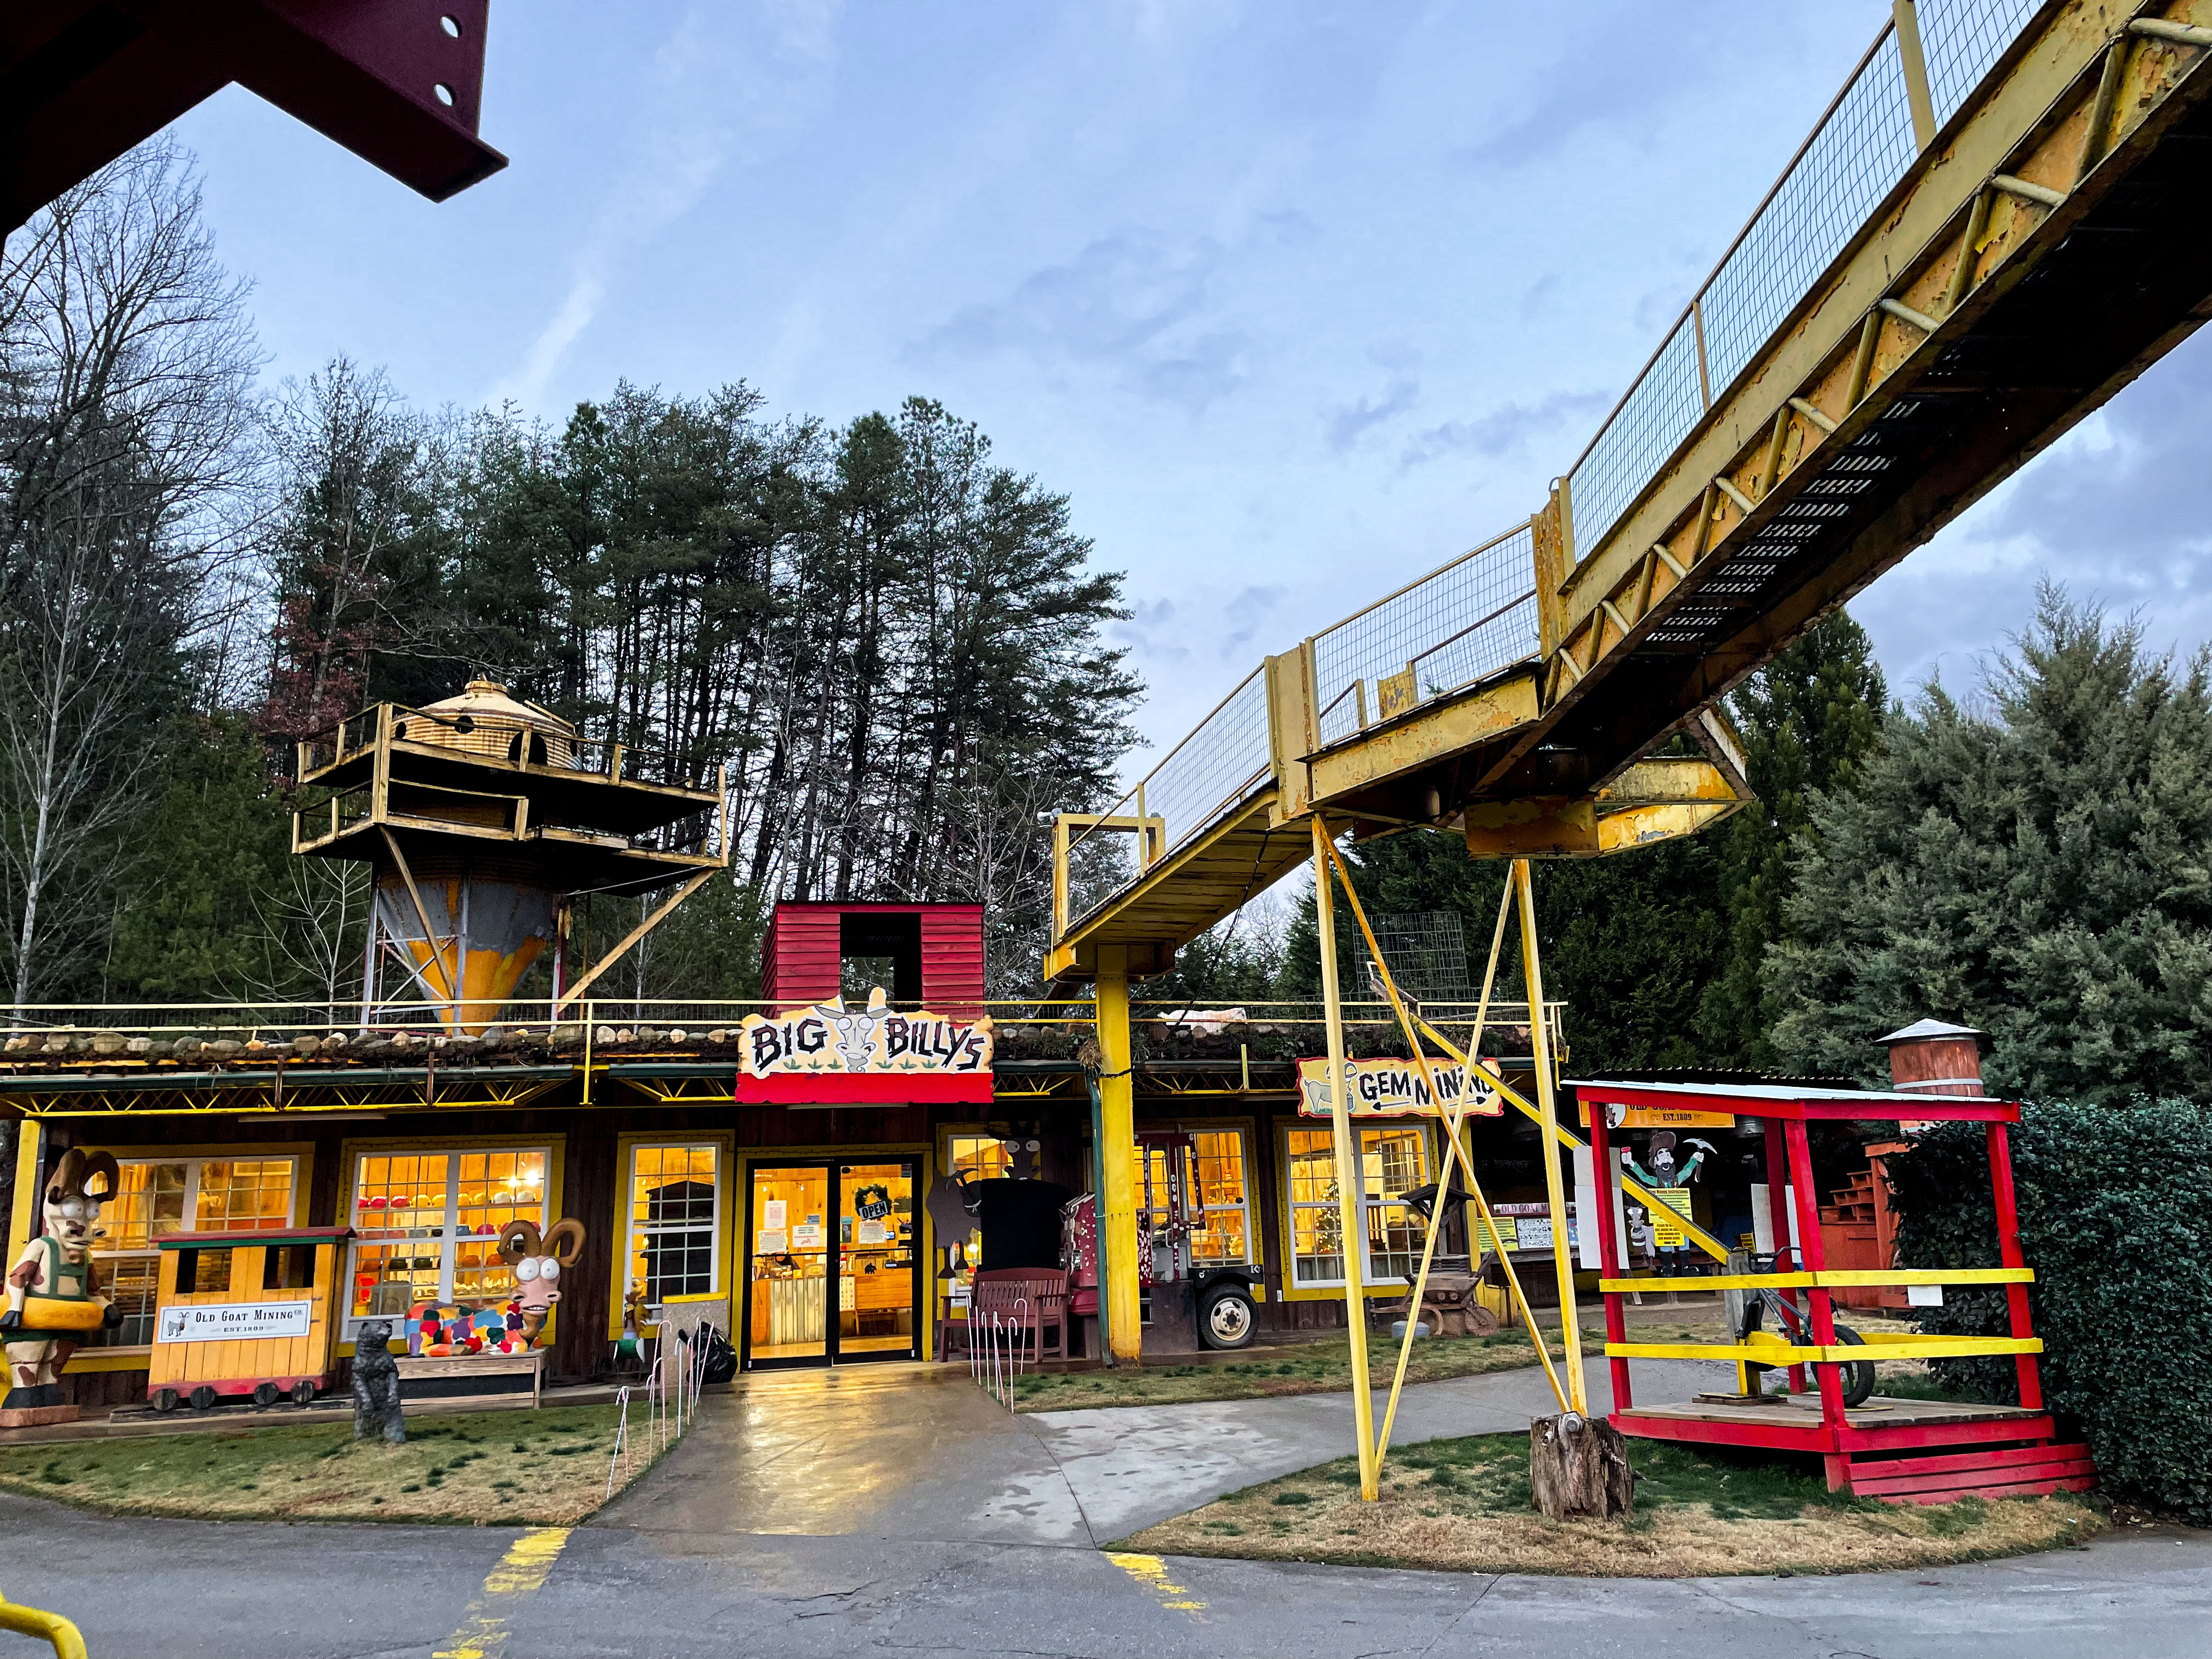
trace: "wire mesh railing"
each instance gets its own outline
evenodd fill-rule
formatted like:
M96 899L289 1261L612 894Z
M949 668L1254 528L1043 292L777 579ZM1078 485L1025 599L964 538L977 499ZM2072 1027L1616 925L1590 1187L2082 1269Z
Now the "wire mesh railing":
M1119 863L1121 878L1135 873L1185 842L1265 782L1270 773L1267 707L1263 669L1255 669L1147 774L1107 811L1108 818L1141 823L1135 860ZM1118 846L1127 830L1097 825L1083 830L1070 841L1070 855L1099 853L1103 843Z
M1567 475L1577 551L1594 550L1613 529L1896 188L1921 150L1895 22L1886 23L1837 96ZM1539 652L1532 532L1521 525L1312 638L1320 742L1327 745L1427 699L1457 690ZM1093 888L1115 887L1189 840L1265 780L1268 767L1266 683L1257 671L1112 809L1114 816L1146 820L1133 860L1108 854L1097 830L1076 837L1093 854ZM1920 0L1915 11L1937 125L1948 121L2048 0Z
M1920 149L1894 23L1885 27L1821 119L1689 304L1662 346L1569 471L1577 551L1595 549L1696 428L1704 414L1750 364L1904 176ZM2043 4L2045 0L1921 0L1917 11L1930 94L1939 126L1951 118Z
M1321 742L1326 745L1383 717L1383 686L1395 680L1402 686L1406 706L1458 690L1535 652L1537 644L1531 535L1525 523L1499 535L1313 637L1313 650Z

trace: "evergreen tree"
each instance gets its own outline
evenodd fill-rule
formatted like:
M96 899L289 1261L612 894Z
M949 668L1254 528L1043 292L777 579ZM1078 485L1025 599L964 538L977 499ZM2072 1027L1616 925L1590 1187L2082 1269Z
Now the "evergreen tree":
M2108 626L2103 613L2046 586L2033 624L1987 676L1987 714L1964 708L1936 687L1886 722L1883 749L1863 761L1854 789L1813 796L1810 833L1784 915L1794 933L1771 956L1782 1008L1775 1045L1792 1064L1880 1077L1875 1036L1923 1015L1979 1026L1996 1039L1987 1073L1994 1089L2044 1097L2112 1101L2138 1093L2203 1098L2212 1088L2212 662L2202 650L2183 665L2146 651L2139 621Z
M1691 837L1631 849L1599 860L1542 860L1534 867L1534 908L1547 997L1567 1004L1566 1030L1574 1066L1589 1071L1689 1065L1702 1059L1695 1024L1699 997L1721 965L1728 935L1718 897L1718 856L1708 838ZM1370 921L1380 913L1449 910L1462 915L1470 973L1479 990L1508 866L1502 861L1475 860L1455 834L1413 832L1380 839L1352 850L1346 860ZM1313 896L1309 892L1285 936L1285 995L1317 996L1319 957ZM1341 974L1347 996L1365 996L1364 945L1346 906L1336 910ZM1524 1000L1517 919L1510 921L1495 997Z
M1785 933L1784 905L1792 890L1798 838L1808 830L1813 797L1848 789L1866 758L1878 746L1887 689L1864 629L1839 609L1753 674L1730 697L1755 802L1731 817L1717 831L1719 888L1729 931L1721 970L1699 997L1696 1024L1707 1060L1766 1068L1778 1063L1769 1033L1779 1010L1768 978L1767 952Z

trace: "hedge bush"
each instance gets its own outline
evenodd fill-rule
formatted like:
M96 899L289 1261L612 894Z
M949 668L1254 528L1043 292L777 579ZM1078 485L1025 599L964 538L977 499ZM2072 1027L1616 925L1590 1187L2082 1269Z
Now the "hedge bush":
M2037 1334L2045 1341L2041 1372L2046 1405L2081 1423L2106 1482L2203 1524L2212 1523L2212 1111L2187 1101L2138 1099L2124 1106L2027 1105L2010 1136L2022 1251L2039 1277L2030 1293ZM1957 1123L1931 1127L1889 1164L1899 1212L1899 1265L1917 1268L1998 1265L1983 1126ZM2007 1335L2003 1290L1949 1287L1944 1308L1924 1312L1920 1328L1949 1334ZM1931 1361L1942 1380L1990 1401L2017 1401L2014 1361L2007 1358Z

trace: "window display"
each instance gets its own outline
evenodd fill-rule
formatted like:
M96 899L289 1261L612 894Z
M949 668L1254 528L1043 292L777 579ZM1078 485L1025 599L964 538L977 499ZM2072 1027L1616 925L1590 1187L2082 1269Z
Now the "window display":
M1354 1132L1361 1164L1363 1280L1369 1285L1409 1279L1417 1267L1425 1236L1425 1224L1401 1202L1403 1194L1429 1181L1429 1132L1420 1125L1357 1127ZM1343 1285L1345 1270L1332 1133L1327 1128L1287 1130L1285 1166L1291 1222L1293 1283L1300 1286Z
M543 1148L364 1153L357 1159L349 1223L356 1231L349 1274L349 1326L364 1317L398 1318L417 1304L451 1304L477 1310L504 1307L519 1289L512 1266L500 1255L500 1235L509 1224L524 1220L542 1230L547 1224L546 1186L550 1152Z
M286 1158L245 1160L232 1158L118 1159L121 1188L106 1212L106 1236L95 1256L103 1288L124 1316L118 1328L100 1333L88 1346L137 1347L152 1343L160 1239L183 1231L243 1231L282 1229L292 1224L296 1159Z

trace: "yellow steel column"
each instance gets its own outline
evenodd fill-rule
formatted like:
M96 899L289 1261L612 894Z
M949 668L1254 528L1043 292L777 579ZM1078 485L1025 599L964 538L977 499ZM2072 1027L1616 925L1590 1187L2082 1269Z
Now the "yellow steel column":
M1588 1412L1565 1201L1559 1167L1556 1083L1541 980L1529 860L1513 860L1511 878L1518 887L1525 991L1528 1000L1533 1060L1535 1066L1547 1201L1553 1220L1553 1246L1559 1289L1570 1409L1581 1415ZM1600 1218L1589 1218L1583 1224L1600 1224Z
M1096 1000L1097 1030L1104 1064L1097 1082L1100 1101L1100 1164L1103 1174L1100 1224L1109 1339L1116 1363L1141 1364L1141 1316L1136 1209L1135 1152L1127 946L1103 943L1097 947Z
M1368 1358L1362 1263L1364 1170L1350 1120L1350 1072L1346 1060L1334 926L1328 830L1318 813L1312 817L1318 942L1329 1066L1333 1147L1345 1285L1361 1494L1366 1502L1378 1499L1378 1465Z
M18 1121L15 1175L10 1216L7 1217L6 1257L0 1263L0 1275L12 1268L18 1255L41 1225L37 1177L43 1146L43 1129L37 1119L25 1118Z

